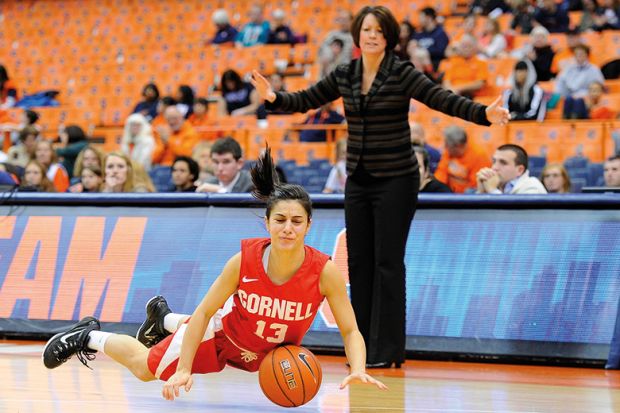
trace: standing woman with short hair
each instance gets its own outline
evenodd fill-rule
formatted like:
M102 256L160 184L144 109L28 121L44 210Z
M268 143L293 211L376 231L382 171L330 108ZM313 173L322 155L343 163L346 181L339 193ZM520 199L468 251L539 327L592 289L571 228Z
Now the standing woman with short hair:
M399 39L399 24L389 10L382 6L363 8L354 19L351 30L355 44L362 50L361 58L340 66L312 87L295 93L274 92L266 79L254 70L252 82L261 98L265 99L267 109L278 108L289 111L303 112L342 97L348 126L347 159L348 178L345 189L345 220L347 231L348 260L352 302L361 332L368 346L367 367L379 367L400 366L405 358L405 272L404 257L407 238L417 202L419 175L417 161L411 147L408 117L410 99L415 99L438 111L483 125L506 124L509 119L509 112L499 106L500 98L487 107L457 95L433 83L407 61L398 60L393 51Z

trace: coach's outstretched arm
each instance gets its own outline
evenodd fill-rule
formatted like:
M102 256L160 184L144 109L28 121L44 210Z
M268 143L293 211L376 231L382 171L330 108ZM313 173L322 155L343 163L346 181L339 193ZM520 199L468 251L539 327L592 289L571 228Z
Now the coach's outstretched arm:
M340 386L341 390L351 383L358 382L374 385L381 389L387 389L387 386L366 373L365 369L366 357L366 349L364 340L358 328L353 309L346 291L346 287L343 275L334 263L330 260L326 264L321 274L320 283L321 292L327 299L343 339L346 355L350 365L350 373L342 382Z

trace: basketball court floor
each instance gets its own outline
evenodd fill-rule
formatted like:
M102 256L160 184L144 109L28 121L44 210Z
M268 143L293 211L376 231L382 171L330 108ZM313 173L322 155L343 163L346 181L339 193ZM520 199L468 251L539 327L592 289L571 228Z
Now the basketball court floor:
M375 370L371 372L389 386L388 392L357 384L346 390L339 390L338 385L347 373L343 358L320 356L323 372L323 384L317 396L306 405L292 410L302 412L461 412L465 413L510 412L606 413L620 412L620 372L597 369L419 361L407 361L403 369ZM161 396L162 382L140 382L102 353L91 363L93 371L85 367L74 357L58 369L48 370L43 366L40 356L44 342L0 341L0 413L135 413L140 412L161 413L178 412L193 413L216 412L279 412L287 410L273 404L262 395L256 375L229 368L218 374L197 376L191 393L182 393L180 398L172 402L164 400Z

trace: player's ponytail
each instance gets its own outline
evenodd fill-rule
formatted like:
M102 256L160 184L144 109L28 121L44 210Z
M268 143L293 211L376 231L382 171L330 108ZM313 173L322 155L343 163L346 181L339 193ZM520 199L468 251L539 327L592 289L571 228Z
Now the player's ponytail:
M266 202L266 216L269 217L272 208L278 201L293 200L299 202L306 211L310 220L312 214L312 206L310 196L302 186L294 184L281 184L271 155L271 149L267 145L263 154L259 156L256 164L252 167L250 172L254 186L252 194L255 198Z

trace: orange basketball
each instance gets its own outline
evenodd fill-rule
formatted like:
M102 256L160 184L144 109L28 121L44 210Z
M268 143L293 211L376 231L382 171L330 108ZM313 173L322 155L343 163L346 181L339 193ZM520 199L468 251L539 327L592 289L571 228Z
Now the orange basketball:
M322 372L320 364L314 354L304 347L291 345L277 347L268 353L261 363L259 369L259 382L262 390L266 397L274 403L284 407L296 407L306 404L316 395L320 387L322 379Z

